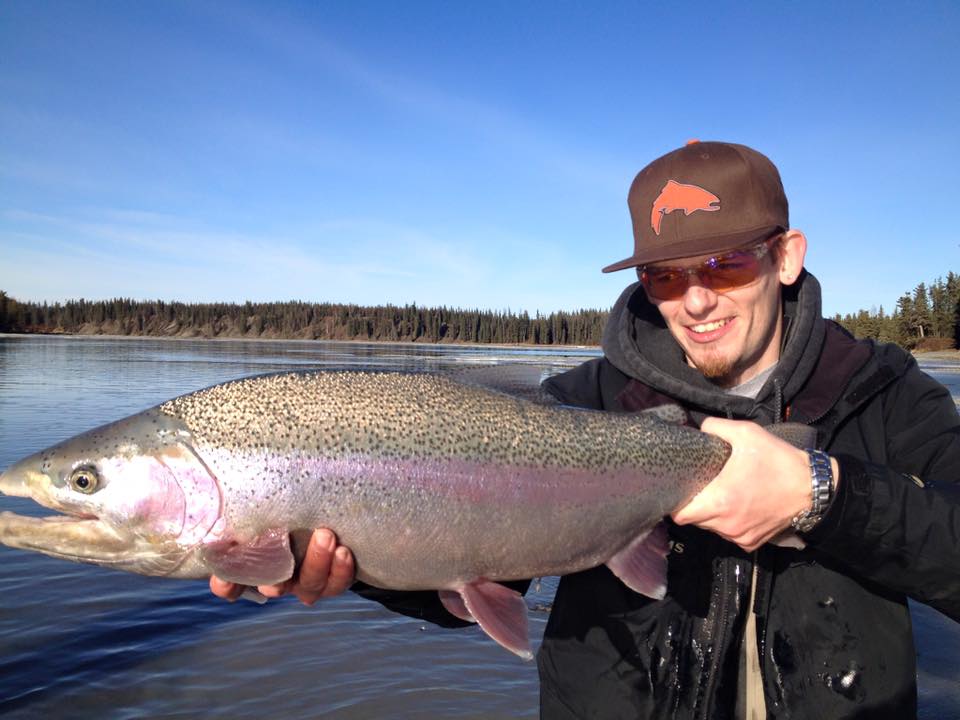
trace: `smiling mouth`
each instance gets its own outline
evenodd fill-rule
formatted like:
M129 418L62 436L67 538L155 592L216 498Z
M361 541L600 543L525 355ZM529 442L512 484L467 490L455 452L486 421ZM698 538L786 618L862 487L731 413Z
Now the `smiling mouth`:
M720 329L732 321L732 318L723 318L715 321L688 326L689 329L697 333L708 333Z

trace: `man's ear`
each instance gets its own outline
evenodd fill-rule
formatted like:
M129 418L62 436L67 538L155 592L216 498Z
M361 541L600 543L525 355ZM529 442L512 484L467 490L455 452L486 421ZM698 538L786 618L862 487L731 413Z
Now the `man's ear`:
M807 245L806 237L801 231L790 229L781 238L778 256L779 268L779 281L785 285L791 285L797 280L803 268Z

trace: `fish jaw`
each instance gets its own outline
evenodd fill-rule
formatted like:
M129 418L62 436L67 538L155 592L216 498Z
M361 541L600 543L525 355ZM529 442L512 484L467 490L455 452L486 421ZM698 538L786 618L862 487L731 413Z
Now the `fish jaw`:
M174 547L136 548L137 544L132 538L120 534L109 525L93 518L78 518L61 515L46 517L33 517L18 515L11 512L1 512L0 517L0 542L8 547L39 552L56 558L117 568L141 574L157 574L170 575L182 560Z
M40 552L58 558L106 566L140 574L185 577L209 576L192 558L208 533L218 522L222 510L219 484L188 444L188 435L148 411L70 439L16 463L0 475L0 492L6 495L31 499L42 506L63 514L49 517L20 516L10 512L0 513L0 543L10 547ZM97 476L98 486L89 493L80 492L67 481L78 468L88 469Z
M54 558L102 566L143 575L189 578L207 577L209 573L192 561L193 553L174 543L150 543L119 533L111 526L94 518L76 518L68 516L31 517L0 511L0 543L11 548L39 552Z

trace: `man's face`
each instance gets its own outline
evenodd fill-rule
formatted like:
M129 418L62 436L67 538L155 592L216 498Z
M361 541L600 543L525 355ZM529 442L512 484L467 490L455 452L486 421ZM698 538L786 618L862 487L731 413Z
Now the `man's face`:
M787 255L774 251L761 258L758 277L751 283L720 293L703 286L696 274L690 275L690 283L683 295L676 299L664 300L650 297L662 315L669 329L685 353L688 363L722 387L733 387L751 379L778 360L782 333L781 280L786 272L783 266ZM679 268L692 268L700 265L712 256L704 255L655 264Z

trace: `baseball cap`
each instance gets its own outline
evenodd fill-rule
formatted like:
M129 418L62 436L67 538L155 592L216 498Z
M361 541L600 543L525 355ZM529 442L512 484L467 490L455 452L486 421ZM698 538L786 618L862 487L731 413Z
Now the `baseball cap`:
M731 250L767 238L779 230L784 232L789 228L788 205L778 170L766 156L746 146L729 143L691 140L686 145L655 160L638 173L628 193L628 204L632 219L635 247L633 255L602 269L605 273L655 262Z

